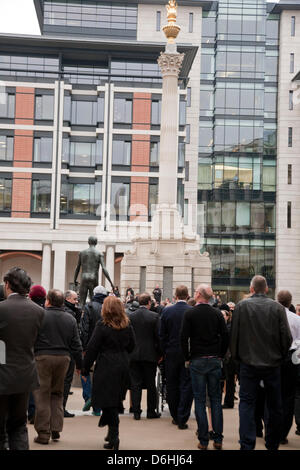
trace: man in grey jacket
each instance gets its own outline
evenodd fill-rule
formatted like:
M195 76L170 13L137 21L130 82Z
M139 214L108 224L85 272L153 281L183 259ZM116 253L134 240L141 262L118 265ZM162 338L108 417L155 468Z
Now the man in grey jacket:
M54 440L59 439L62 430L64 413L63 406L64 379L69 366L71 355L75 359L77 371L81 370L82 362L82 351L77 324L75 318L64 310L64 297L61 291L53 289L48 292L45 307L45 316L42 328L35 344L35 354L40 381L40 389L34 392L36 409L34 426L38 434L34 441L40 444L48 444L50 437Z
M284 307L267 297L268 287L265 278L257 275L252 280L250 286L251 297L239 302L235 309L232 320L231 337L231 351L232 357L240 362L240 403L239 407L240 423L240 438L241 450L251 450L255 448L256 440L255 406L259 384L263 380L266 396L266 404L268 411L268 417L266 425L266 449L271 450L277 450L279 446L282 417L280 366L287 355L292 342L292 337Z

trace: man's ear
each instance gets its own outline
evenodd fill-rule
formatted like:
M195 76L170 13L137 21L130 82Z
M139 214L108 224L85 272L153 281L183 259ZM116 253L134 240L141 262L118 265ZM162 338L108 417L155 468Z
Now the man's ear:
M255 292L252 286L250 286L250 293L253 294Z

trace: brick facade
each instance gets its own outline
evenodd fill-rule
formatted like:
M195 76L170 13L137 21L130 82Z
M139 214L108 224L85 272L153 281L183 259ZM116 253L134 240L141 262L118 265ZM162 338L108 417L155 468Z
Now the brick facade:
M31 173L13 173L12 196L12 208L11 213L12 217L21 218L29 218L31 206L31 182L32 180ZM20 87L16 87L15 125L34 125L35 92L34 88ZM14 137L14 148L13 167L32 168L33 142L33 130L15 130Z
M145 177L131 176L131 190L130 205L131 207L130 220L144 221L148 221L149 184L149 178ZM151 130L151 93L134 93L133 98L133 130ZM132 142L132 165L131 170L135 172L149 172L150 150L150 135L134 135Z

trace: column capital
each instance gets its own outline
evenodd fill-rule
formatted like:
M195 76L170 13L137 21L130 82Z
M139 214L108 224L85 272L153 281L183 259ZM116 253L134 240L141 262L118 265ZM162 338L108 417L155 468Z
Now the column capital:
M158 64L161 70L163 77L168 75L172 75L178 77L182 64L184 58L184 54L182 52L181 54L177 53L171 53L161 52L159 57L158 60Z

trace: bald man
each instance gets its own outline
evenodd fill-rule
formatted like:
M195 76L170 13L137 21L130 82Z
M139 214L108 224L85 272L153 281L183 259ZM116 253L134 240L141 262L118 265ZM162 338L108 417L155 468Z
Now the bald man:
M214 293L208 284L202 284L197 287L194 297L197 304L193 307L184 313L181 335L181 345L186 363L186 367L190 368L193 392L195 401L195 411L198 428L199 450L207 450L209 439L208 425L206 411L206 390L207 388L211 403L212 420L214 429L214 448L218 450L222 450L223 430L222 397L221 387L222 367L222 360L227 350L229 341L228 332L225 321L221 312L208 304Z

